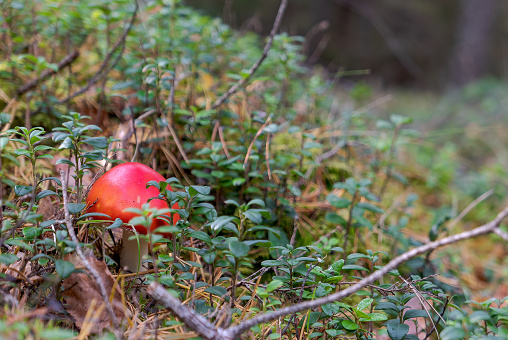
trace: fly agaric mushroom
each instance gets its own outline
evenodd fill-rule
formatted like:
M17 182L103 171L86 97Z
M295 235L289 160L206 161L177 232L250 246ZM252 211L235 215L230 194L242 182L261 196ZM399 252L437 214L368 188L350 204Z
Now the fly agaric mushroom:
M151 198L158 196L159 191L153 186L147 188L146 184L150 181L160 182L165 180L164 177L149 167L140 163L130 162L115 166L96 181L89 192L86 201L89 213L101 213L109 215L113 221L118 218L127 223L133 218L140 215L133 212L124 211L128 208L135 208L139 209ZM134 272L138 272L141 258L148 254L148 244L145 239L139 238L139 251L137 238L130 239L134 234L130 227L123 230L122 243L122 249L120 255L120 265ZM162 199L153 199L148 203L150 208L167 209L169 205ZM159 219L154 219L149 228L152 233L157 233L157 228L167 223ZM148 231L146 227L141 225L133 226L138 234L146 235ZM173 214L173 223L180 219L178 214ZM176 203L173 208L178 208Z

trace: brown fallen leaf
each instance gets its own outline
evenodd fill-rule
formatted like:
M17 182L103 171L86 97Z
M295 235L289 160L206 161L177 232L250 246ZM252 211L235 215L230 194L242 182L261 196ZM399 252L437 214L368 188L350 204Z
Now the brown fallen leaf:
M99 303L94 306L99 306L104 303L99 287L91 275L83 273L74 273L67 278L63 280L65 307L66 311L70 314L74 321L76 326L81 329L85 320L88 311L93 300ZM121 323L125 318L128 311L124 309L119 285L115 283L115 280L104 262L98 261L95 257L88 255L89 264L94 267L101 277L103 283L110 297L114 289L113 298L111 302L114 310L117 321ZM104 308L101 313L94 313L93 320L87 319L87 325L90 321L95 324L90 331L92 333L99 333L112 324L111 318L108 314L106 309ZM73 263L77 267L84 267L84 264L77 255L68 255L65 260ZM120 325L112 325L117 328Z

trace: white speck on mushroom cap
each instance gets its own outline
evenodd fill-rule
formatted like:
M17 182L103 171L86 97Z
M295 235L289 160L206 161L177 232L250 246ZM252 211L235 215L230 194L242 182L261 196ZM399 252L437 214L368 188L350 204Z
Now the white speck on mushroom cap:
M141 198L138 194L137 198L137 202L138 204L141 203Z

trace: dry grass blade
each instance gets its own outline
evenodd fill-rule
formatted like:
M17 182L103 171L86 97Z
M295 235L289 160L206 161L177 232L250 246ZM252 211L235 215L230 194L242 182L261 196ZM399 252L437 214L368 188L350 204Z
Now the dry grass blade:
M189 163L189 161L188 157L185 152L178 138L178 137L171 124L167 124L167 126L173 138L174 142L175 142L180 153L185 161L185 162Z
M408 285L418 299L420 303L420 304L425 310L432 324L433 328L436 332L438 339L440 339L439 332L437 331L437 327L435 324L431 314L430 314L429 310L426 306L426 304L431 307L434 312L438 315L446 326L446 322L430 303L424 298L423 297L421 293L409 282L401 276L399 276L400 279Z
M489 197L494 193L494 189L491 189L486 192L478 197L472 202L456 217L449 223L448 227L451 231L453 227L468 213L475 207L480 203Z
M247 163L251 152L255 142L259 136L263 131L264 128L268 125L271 120L270 116L266 121L261 127L256 134L249 146L247 151L243 165L244 169L245 169Z

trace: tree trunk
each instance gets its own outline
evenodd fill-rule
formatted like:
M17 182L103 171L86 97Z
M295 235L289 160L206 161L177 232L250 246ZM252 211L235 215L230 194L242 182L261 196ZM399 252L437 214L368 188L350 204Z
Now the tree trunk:
M482 76L485 71L485 67L489 50L490 33L493 26L493 21L497 5L497 0L461 0L461 13L458 22L456 34L456 44L452 54L450 66L450 81L452 85L464 85Z

